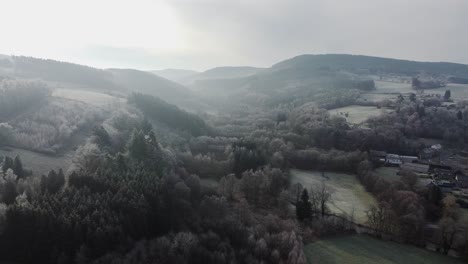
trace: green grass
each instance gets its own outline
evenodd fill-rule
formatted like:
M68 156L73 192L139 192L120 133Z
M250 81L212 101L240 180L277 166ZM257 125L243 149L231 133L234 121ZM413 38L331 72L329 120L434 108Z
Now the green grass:
M463 263L461 260L443 255L420 248L408 245L400 244L394 242L378 240L364 235L354 235L323 240L306 245L304 250L309 264L315 263L328 264L337 263L341 264L348 263L385 264L435 264L442 263L446 264L457 263Z
M324 179L319 171L313 171L291 170L293 184L298 182L302 184L305 188L309 189L314 186L321 186L323 181L332 190L332 200L328 205L330 211L336 214L346 215L349 216L353 214L356 221L364 224L367 219L366 211L373 205L376 204L376 200L371 194L367 192L357 179L355 175L338 173L326 172L325 175L330 179Z
M383 108L379 108L371 106L361 106L353 105L329 110L330 115L337 115L345 118L349 123L354 124L360 124L366 121L370 117L378 116L386 112L391 111ZM345 113L348 113L348 117L345 116Z
M397 167L380 167L375 170L375 172L376 174L391 182L396 181L400 179L400 176L396 174L399 170L399 168Z

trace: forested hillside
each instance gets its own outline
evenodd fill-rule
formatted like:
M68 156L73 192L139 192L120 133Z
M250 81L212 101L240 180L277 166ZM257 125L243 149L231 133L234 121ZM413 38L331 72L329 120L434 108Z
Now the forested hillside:
M137 70L111 69L104 70L66 62L62 62L48 59L39 59L30 57L16 56L8 57L7 63L0 64L0 74L8 77L39 80L52 83L54 87L67 88L83 89L106 93L126 95L132 92L142 92L160 97L171 102L178 101L191 97L191 91L181 85L149 73Z
M453 75L463 77L468 77L468 65L444 62L422 62L385 58L357 55L335 54L328 54L324 55L301 55L278 63L272 66L272 70L282 70L290 68L295 69L306 69L311 72L322 69L339 70L361 73L366 72L376 74L398 74L412 76L421 72L425 72L429 74L440 75Z
M159 98L142 94L133 94L129 97L128 102L135 105L139 109L148 117L156 121L164 123L170 127L190 134L194 136L199 136L208 134L210 132L209 128L201 118L178 108L177 106L169 104Z
M37 81L15 80L17 79L6 78L0 77L0 123L10 119L20 113L24 112L33 107L37 107L50 95L50 91L43 82Z
M191 91L185 87L177 83L165 79L150 73L136 70L126 69L109 69L108 71L112 73L114 82L123 87L130 92L136 92L148 94L159 97L172 102L178 101L182 101L183 99L192 97L193 95Z

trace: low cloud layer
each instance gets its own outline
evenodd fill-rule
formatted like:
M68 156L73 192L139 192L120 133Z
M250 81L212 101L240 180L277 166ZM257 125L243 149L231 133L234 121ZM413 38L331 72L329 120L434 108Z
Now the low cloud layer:
M463 0L392 0L370 0L348 1L344 0L238 1L205 0L129 1L117 0L98 5L91 1L83 1L72 10L59 3L56 9L51 7L41 9L40 16L33 13L29 14L38 25L28 27L27 23L10 23L6 32L20 37L1 38L0 53L28 55L74 61L102 67L127 67L147 69L174 68L184 68L201 70L220 65L238 65L269 66L278 61L304 53L350 53L428 61L448 61L468 63L468 53L463 52L468 45L468 38L465 27L468 23L468 2ZM52 21L41 21L40 17L46 17L50 13L62 21L63 27L58 26ZM19 8L12 4L9 19L14 19ZM40 1L41 6L60 2L52 0ZM41 47L34 47L35 42L28 35L38 38L42 35L46 36L35 43ZM70 16L76 9L81 10L83 14ZM65 41L77 35L80 41ZM80 18L87 21L80 24L75 21ZM0 22L5 25L5 18L0 18ZM87 17L86 12L92 12Z

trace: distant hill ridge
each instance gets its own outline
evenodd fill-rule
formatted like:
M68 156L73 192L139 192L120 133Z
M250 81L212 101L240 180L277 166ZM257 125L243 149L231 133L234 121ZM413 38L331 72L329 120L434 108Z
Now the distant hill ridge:
M456 63L444 62L425 62L405 60L388 58L359 55L337 54L333 54L315 55L307 54L305 55L301 55L282 61L273 65L270 69L277 70L291 68L308 68L312 70L315 69L328 67L335 70L349 70L366 69L372 71L386 73L400 73L413 74L422 71L432 74L460 75L464 77L468 77L468 65Z
M147 72L130 69L99 69L82 65L48 59L40 59L31 57L19 56L0 56L0 58L11 58L12 63L6 64L0 64L0 75L3 73L8 76L24 78L41 79L45 81L69 83L76 84L85 88L98 91L116 91L124 93L139 92L150 94L160 97L165 100L172 102L180 98L185 98L191 95L191 91L182 85Z

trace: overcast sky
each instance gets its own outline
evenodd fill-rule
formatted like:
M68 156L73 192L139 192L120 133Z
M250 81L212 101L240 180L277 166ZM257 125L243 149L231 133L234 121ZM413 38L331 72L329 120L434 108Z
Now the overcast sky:
M468 0L240 0L75 0L0 0L0 54L33 56L75 62L103 68L116 67L148 69L179 68L201 70L217 66L234 65L246 65L267 67L279 61L301 54L346 53L429 61L447 61L468 63Z

